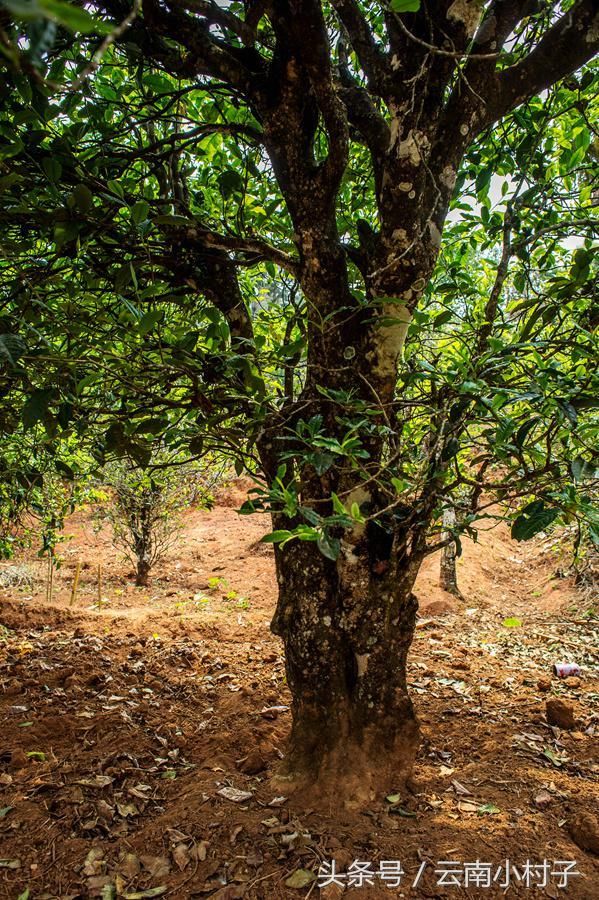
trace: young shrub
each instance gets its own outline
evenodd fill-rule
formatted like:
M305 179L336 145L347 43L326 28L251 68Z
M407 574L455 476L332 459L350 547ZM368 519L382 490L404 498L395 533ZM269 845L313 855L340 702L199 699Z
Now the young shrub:
M163 559L176 542L181 529L181 512L193 504L209 509L213 502L211 491L216 475L208 464L178 464L176 460L157 454L148 467L141 467L130 458L111 464L106 471L106 483L112 490L112 499L102 512L112 525L114 541L135 565L135 582L137 586L147 586L151 569Z

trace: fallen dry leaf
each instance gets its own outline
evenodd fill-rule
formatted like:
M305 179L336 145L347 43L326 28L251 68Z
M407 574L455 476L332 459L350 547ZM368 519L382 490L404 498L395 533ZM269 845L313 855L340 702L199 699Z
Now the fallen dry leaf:
M239 803L252 799L253 795L252 792L241 790L230 786L226 786L217 791L217 794L232 802Z

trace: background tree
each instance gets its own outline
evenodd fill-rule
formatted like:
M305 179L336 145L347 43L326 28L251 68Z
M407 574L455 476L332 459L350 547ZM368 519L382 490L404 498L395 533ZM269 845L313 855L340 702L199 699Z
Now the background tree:
M112 490L111 502L99 505L98 520L107 519L112 527L115 544L123 549L135 566L135 582L137 586L147 587L150 572L176 544L180 532L183 512L193 504L210 509L214 499L211 492L218 482L222 467L204 465L202 469L158 450L154 452L149 463L143 466L128 458L113 461L102 471L102 481Z
M526 504L514 520L514 536L526 538L555 520L561 509L574 516L589 506L573 479L572 461L590 454L594 270L590 148L597 76L568 77L593 56L599 45L596 8L592 0L538 4L398 0L370 5L351 0L213 4L150 0L132 9L118 0L93 5L99 24L57 1L45 17L61 25L54 37L29 5L10 0L3 43L6 65L3 131L6 333L28 347L8 369L6 394L18 408L20 398L52 442L76 428L101 430L97 452L128 452L146 466L154 437L199 454L212 442L229 449L265 479L247 508L271 511L280 597L272 628L284 641L294 717L286 770L334 791L366 797L376 787L407 778L418 743L418 727L406 686L406 661L418 606L411 591L423 557L437 547L443 499L462 484L469 488L463 530L491 511L492 499ZM263 285L280 271L299 285L267 303ZM571 259L562 241L570 233L581 243ZM445 225L452 198L460 217Z
M456 560L458 555L458 549L453 534L457 527L457 522L455 508L452 506L447 506L443 513L442 518L443 530L441 534L441 540L445 545L441 551L440 572L439 583L442 589L458 597L462 597L458 586Z

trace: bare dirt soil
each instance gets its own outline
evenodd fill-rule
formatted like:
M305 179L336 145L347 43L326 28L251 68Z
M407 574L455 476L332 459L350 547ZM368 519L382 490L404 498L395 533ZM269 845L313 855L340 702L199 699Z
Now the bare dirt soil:
M121 559L108 531L95 532L89 511L79 511L68 522L52 599L46 599L45 570L32 551L16 561L34 575L33 583L0 590L0 898L214 897L219 899L331 898L561 896L591 900L599 897L599 862L596 827L599 769L596 753L599 727L598 623L569 579L560 578L551 540L516 545L502 526L481 534L478 545L465 540L458 575L464 601L447 596L437 587L438 557L429 559L416 585L422 609L411 656L410 685L424 733L412 794L379 799L367 810L308 808L301 796L276 797L269 780L284 752L290 719L281 644L268 630L276 595L272 549L257 541L269 527L264 517L240 517L234 510L244 491L239 485L211 512L190 510L176 550L157 570L148 589L134 588L129 564ZM313 874L334 859L342 886L320 887ZM581 678L559 679L552 674L552 662L575 660L582 668ZM562 699L567 709L553 703L551 721L574 715L566 729L547 721L546 701ZM562 881L560 861L576 861L577 875ZM362 886L354 860L372 863ZM76 563L82 566L78 593L70 605ZM398 860L404 870L398 887L390 874Z

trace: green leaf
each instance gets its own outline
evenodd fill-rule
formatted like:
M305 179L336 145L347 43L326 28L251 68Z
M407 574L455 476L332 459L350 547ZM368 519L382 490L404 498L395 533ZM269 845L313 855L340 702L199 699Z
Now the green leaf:
M85 10L80 7L58 0L3 0L3 5L18 19L25 21L34 21L45 18L53 21L72 32L93 33L107 33L111 30L109 25L96 19Z
M26 754L29 759L34 759L40 761L46 761L46 754L41 751L31 751Z
M420 8L420 0L390 0L390 7L392 11L396 13L413 12L417 12Z
M552 524L559 514L559 509L554 508L550 509L544 507L543 501L536 501L524 508L519 516L514 520L511 530L511 535L515 540L522 541L528 540L538 533L545 530L548 526Z
M0 868L17 869L21 867L21 861L19 858L11 859L5 858L0 860Z
M335 561L338 559L340 551L340 541L336 538L332 538L324 533L322 536L317 539L317 544L318 548L323 555L330 560Z
M17 139L10 143L0 145L0 160L3 160L17 156L22 152L24 148L23 140Z
M294 532L287 530L276 530L272 532L263 536L260 540L265 543L280 543L288 540L294 537Z
M525 439L530 431L533 427L538 421L538 417L532 417L519 428L515 436L515 442L518 447L522 447Z
M109 427L106 432L104 439L105 445L107 451L118 450L122 450L125 444L126 440L123 426L121 422L114 422Z
M310 455L309 459L318 475L322 475L330 469L334 461L334 457L332 454L322 451L317 451Z
M91 190L84 184L77 184L72 192L74 201L78 209L84 213L88 212L93 206L93 195Z
M153 309L155 310L150 310L143 315L138 324L138 329L141 335L144 336L154 329L158 323L163 319L163 310L159 309Z
M196 435L190 440L189 447L190 453L194 455L199 455L203 453L205 443L204 436L200 434L201 435ZM235 466L237 474L240 475L241 471L237 472L237 465L238 461L237 460ZM243 465L242 468L243 471Z
M573 459L570 465L572 476L576 482L596 479L599 475L599 468L592 463L581 458Z
M119 182L113 179L107 181L107 185L108 189L117 197L122 200L124 197L124 192L123 188Z
M7 362L10 366L14 367L21 356L25 353L27 348L23 339L17 335L9 334L0 334L0 363Z
M139 225L148 219L150 208L149 204L144 200L140 200L135 203L131 209L131 218L135 225Z
M300 511L302 515L310 525L315 526L319 525L321 521L321 517L315 510L310 507L300 507Z
M555 767L562 767L563 762L551 748L546 748L543 750L543 754Z
M168 428L168 418L148 418L139 423L135 429L135 434L145 434L162 435Z
M22 181L22 177L16 172L12 172L0 178L0 192L8 191L16 184Z
M59 161L54 157L45 157L42 161L41 165L44 172L50 181L58 182L62 173L62 167Z
M221 173L218 178L219 185L223 196L227 199L234 193L242 190L244 184L242 175L236 170L230 168Z
M188 226L193 224L192 220L180 215L160 215L152 219L153 223L157 225Z
M0 808L0 819L6 817L9 812L15 808L11 806L5 806L7 807Z
M502 626L508 628L514 628L521 627L523 623L522 620L516 617L508 617L503 620Z
M479 816L496 814L501 812L500 808L491 803L481 805L476 812Z
M127 445L127 452L135 462L141 469L145 469L150 464L152 453L152 449L150 444L144 441L140 441L136 442L129 442Z
M563 412L567 419L570 421L573 426L576 426L578 422L578 415L576 410L574 406L568 401L558 399L557 404Z
M37 389L29 398L25 404L22 411L22 419L25 429L29 429L42 420L47 412L52 394L52 389Z
M316 880L316 874L310 870L304 869L297 869L285 882L286 886L290 888L301 889L309 885Z
M454 457L459 452L460 446L460 442L455 438L450 438L447 443L444 447L441 454L441 458L444 462Z
M391 482L395 489L398 495L403 494L409 487L409 482L404 479L400 479L396 477L392 477Z
M433 322L433 327L438 328L447 323L451 321L453 317L453 310L444 310L436 316Z
M347 513L343 503L335 492L332 492L331 497L333 504L333 508L334 512L340 515L346 515Z
M399 806L393 806L389 811L389 812L404 818L417 818L417 813L413 811L408 810L403 807Z
M358 524L364 524L366 520L362 513L359 505L356 501L351 504L350 512L351 518L355 520Z

